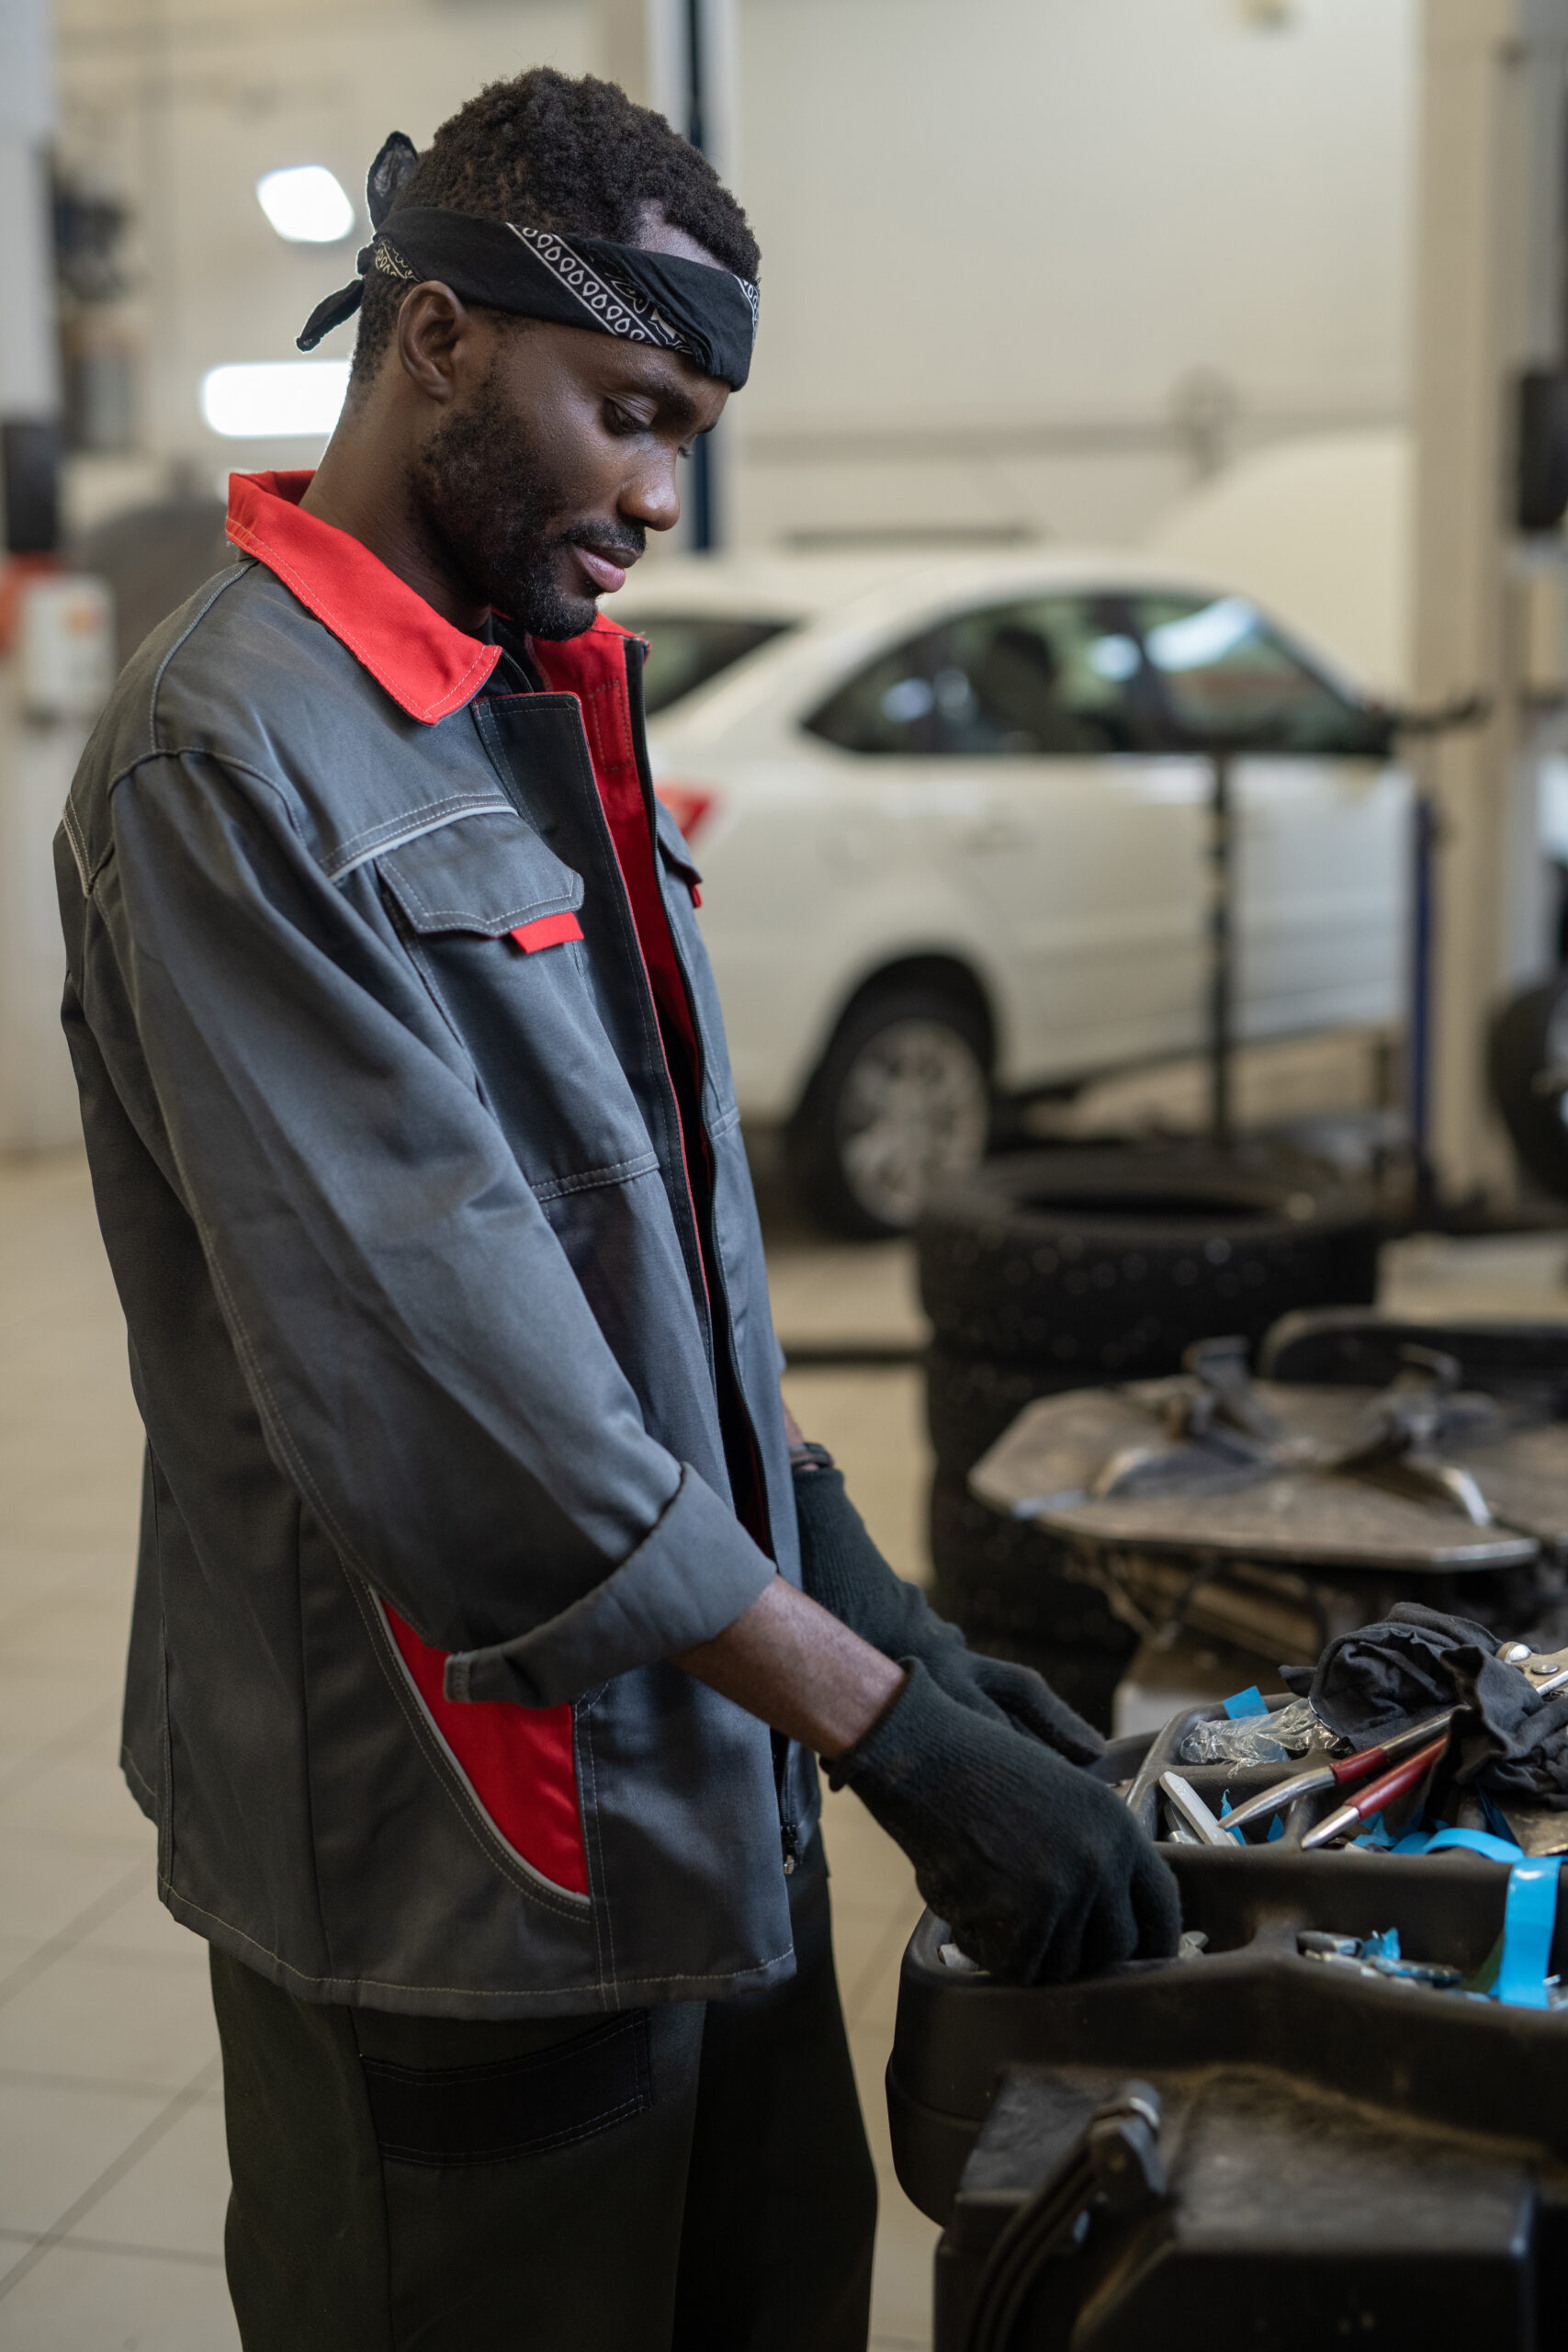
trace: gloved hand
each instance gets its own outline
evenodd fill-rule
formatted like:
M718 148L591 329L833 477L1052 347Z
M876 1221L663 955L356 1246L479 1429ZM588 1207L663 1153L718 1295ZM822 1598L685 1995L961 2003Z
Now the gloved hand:
M833 1787L851 1786L914 1863L919 1891L967 1955L991 1973L1032 1984L1066 1981L1129 1958L1173 1955L1181 1928L1176 1880L1124 1804L1109 1788L1003 1721L990 1720L943 1691L919 1659L909 1658L908 1683L886 1713L858 1743L826 1767Z
M1029 1667L970 1652L959 1629L931 1611L919 1588L897 1576L882 1555L845 1491L842 1475L819 1449L812 1449L821 1466L795 1468L793 1480L801 1547L804 1589L808 1595L890 1659L919 1658L930 1675L950 1696L979 1714L1010 1723L1079 1764L1104 1752L1101 1736L1058 1698L1043 1677Z

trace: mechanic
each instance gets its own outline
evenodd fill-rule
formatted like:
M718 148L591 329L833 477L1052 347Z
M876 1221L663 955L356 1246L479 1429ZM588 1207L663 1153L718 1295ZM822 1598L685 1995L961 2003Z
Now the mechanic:
M922 1893L984 1965L1043 1980L1175 1946L1174 1883L1110 1790L1080 1770L1100 1742L1030 1671L974 1656L877 1554L829 1462L784 1415L758 1228L685 843L651 793L640 712L641 645L594 610L678 507L677 465L748 375L759 254L743 214L694 149L609 84L536 71L487 88L416 153L394 134L371 170L372 243L300 341L361 312L349 399L318 472L234 478L229 532L241 558L152 635L124 673L73 786L57 858L69 965L65 1007L101 1223L125 1311L149 1453L125 1716L124 1769L157 1828L163 1898L210 1946L232 2165L227 2269L247 2352L863 2346L875 2196L833 1976L813 1757L856 1791L914 1860Z

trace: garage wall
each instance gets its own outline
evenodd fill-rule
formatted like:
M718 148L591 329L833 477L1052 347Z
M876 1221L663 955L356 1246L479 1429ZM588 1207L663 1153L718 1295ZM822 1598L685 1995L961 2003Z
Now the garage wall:
M739 182L764 245L764 330L756 375L727 434L726 510L731 536L744 540L946 527L1125 538L1225 452L1301 430L1395 421L1403 413L1414 0L732 0L740 61ZM65 162L136 210L131 296L92 325L130 352L141 475L180 460L204 487L230 464L310 463L309 446L220 443L200 423L197 393L204 370L225 360L285 358L312 301L348 274L355 247L286 247L266 226L252 192L260 171L297 161L325 161L357 198L368 158L394 123L421 141L482 81L539 61L582 72L601 63L605 28L593 0L57 0ZM139 479L138 466L103 460L80 495L110 504Z
M1415 21L1413 0L1303 0L1278 10L1222 0L740 0L744 191L764 245L764 336L746 409L739 519L747 536L935 517L1128 535L1201 465L1233 447L1327 425L1389 423L1404 410Z
M318 452L294 440L269 447L220 441L202 424L197 398L204 371L226 361L293 358L294 339L314 302L349 277L367 221L341 246L288 246L266 224L253 190L262 171L300 162L326 163L362 209L365 171L389 129L402 128L423 146L441 121L486 81L542 62L576 73L599 64L597 13L574 0L56 0L62 95L61 154L74 173L130 201L138 221L129 250L134 291L111 325L135 348L139 444L160 458L183 458L204 487L228 465L310 464ZM324 343L321 356L347 356L354 339L348 327Z

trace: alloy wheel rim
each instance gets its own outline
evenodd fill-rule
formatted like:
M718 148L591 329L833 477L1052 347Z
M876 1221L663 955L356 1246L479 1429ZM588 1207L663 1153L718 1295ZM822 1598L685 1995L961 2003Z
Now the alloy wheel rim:
M850 1189L863 1208L885 1224L903 1227L912 1224L935 1184L971 1171L984 1158L989 1118L988 1087L982 1063L966 1039L941 1021L913 1018L891 1023L870 1038L851 1064L840 1091L838 1122L840 1162Z

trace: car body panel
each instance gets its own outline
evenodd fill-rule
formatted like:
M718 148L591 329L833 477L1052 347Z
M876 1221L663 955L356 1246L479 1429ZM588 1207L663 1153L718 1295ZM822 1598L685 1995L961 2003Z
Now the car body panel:
M942 559L699 559L666 563L611 605L615 618L656 637L659 610L768 616L791 625L649 723L655 780L697 786L714 797L694 847L704 876L704 928L722 993L741 1110L758 1123L791 1115L848 1004L875 974L909 958L951 957L975 977L992 1010L998 1084L1022 1092L1195 1049L1206 1035L1211 767L1191 754L909 755L842 751L807 726L839 684L886 652L963 613L1049 594L1224 596L1224 583L1127 551L1036 550ZM1233 762L1239 1035L1275 1037L1345 1023L1389 1023L1401 1006L1409 784L1375 759L1280 757ZM1292 631L1286 641L1339 695L1361 702L1364 692L1336 658Z

